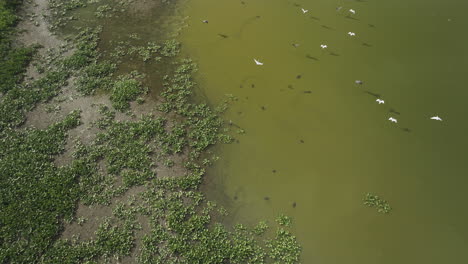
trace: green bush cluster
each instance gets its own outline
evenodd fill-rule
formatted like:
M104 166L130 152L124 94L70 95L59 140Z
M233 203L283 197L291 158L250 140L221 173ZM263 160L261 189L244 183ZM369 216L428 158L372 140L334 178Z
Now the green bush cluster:
M11 40L14 28L19 18L16 15L16 10L23 0L0 0L0 92L5 93L16 86L23 78L23 74L27 65L28 65L34 52L34 48L30 47L27 48L23 47L14 47Z
M60 219L73 216L78 193L76 182L79 176L83 175L81 165L76 163L69 167L60 168L54 165L54 157L63 151L68 130L79 125L79 112L72 112L64 120L49 127L45 130L29 129L19 131L11 129L7 129L1 132L0 151L0 210L0 263L34 263L39 255L45 252L60 230Z
M364 199L364 204L369 207L375 207L379 213L389 213L392 209L387 201L380 198L379 196L371 194L372 193L367 193Z
M138 80L139 77L137 73L135 73L125 76L121 76L113 83L110 98L112 102L112 106L119 111L123 111L129 109L130 105L129 102L136 100L139 95L146 93L148 89L142 85L141 81Z

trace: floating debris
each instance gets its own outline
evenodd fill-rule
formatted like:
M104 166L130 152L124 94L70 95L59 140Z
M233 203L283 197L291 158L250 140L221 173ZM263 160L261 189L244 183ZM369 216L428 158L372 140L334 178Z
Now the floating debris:
M271 199L267 196L265 196L264 199L265 200L267 201Z
M369 207L375 207L379 213L389 213L392 209L387 201L380 198L379 196L371 194L372 193L367 193L365 198L364 201L364 205L368 206Z

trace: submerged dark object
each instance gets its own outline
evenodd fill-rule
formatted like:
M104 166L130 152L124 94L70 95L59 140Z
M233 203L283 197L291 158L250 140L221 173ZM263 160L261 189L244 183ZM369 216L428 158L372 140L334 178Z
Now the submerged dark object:
M265 200L267 201L271 199L267 196L265 196L264 199Z
M318 58L312 56L308 54L307 53L306 58L311 59L317 61L318 61Z
M303 141L301 138L300 143L304 143L304 139Z
M267 109L263 106L261 106L262 111L263 110L265 110Z
M297 79L301 79L302 76L301 75L297 75L296 78Z
M219 36L223 38L228 38L228 36L227 35L218 33L218 37Z
M303 92L309 94L313 91L307 90L305 91Z
M292 207L295 208L296 208L296 204L297 206L296 202L293 202Z
M274 169L271 171L274 173L276 173L276 170Z

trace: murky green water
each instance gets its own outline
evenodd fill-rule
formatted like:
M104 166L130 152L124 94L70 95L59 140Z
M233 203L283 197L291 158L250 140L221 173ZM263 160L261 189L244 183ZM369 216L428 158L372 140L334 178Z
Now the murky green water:
M278 213L284 212L294 217L294 230L303 246L302 262L330 264L405 263L468 263L468 207L467 203L468 167L468 138L466 74L468 70L467 2L458 0L332 1L324 0L295 2L275 0L190 0L183 11L189 25L180 36L185 53L196 59L200 67L198 80L207 99L214 103L220 101L226 93L240 97L225 116L247 133L238 137L240 143L222 146L219 151L222 158L209 173L206 188L211 199L218 200L231 211L230 221L251 223L264 218L272 221ZM394 209L388 216L361 204L366 191L377 194L388 200ZM428 120L432 115L441 115L443 122ZM385 105L377 105L375 94L385 100ZM357 10L355 16L346 17L350 8ZM387 119L392 116L398 119L398 124L392 124ZM264 62L264 66L255 66L253 58ZM328 50L320 50L320 44L328 44ZM353 82L358 79L365 82L360 87ZM356 32L356 37L347 36L348 31ZM305 14L301 13L300 7L310 10ZM340 13L334 9L343 6Z

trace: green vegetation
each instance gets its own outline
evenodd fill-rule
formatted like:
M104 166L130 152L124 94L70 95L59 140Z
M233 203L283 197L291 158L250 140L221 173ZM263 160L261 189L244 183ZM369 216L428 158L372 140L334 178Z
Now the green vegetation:
M112 92L110 97L112 104L114 108L121 111L126 110L130 107L129 102L135 100L140 95L147 92L147 88L144 88L141 83L141 82L136 79L142 77L136 72L132 72L129 76L121 76L118 80L113 83Z
M279 225L288 227L291 226L292 222L292 219L289 217L285 215L281 215L283 214L279 215L276 219L276 221Z
M368 206L369 207L375 207L379 213L389 213L392 209L387 201L380 198L379 196L371 194L372 193L367 193L365 198L364 199L364 204Z
M18 20L15 11L23 0L0 0L0 92L5 93L16 86L23 78L23 74L27 65L28 65L34 52L34 48L13 47L11 40L11 36L14 32L14 27Z
M79 124L79 112L72 112L62 121L51 126L45 130L30 129L19 131L8 129L1 132L0 151L0 186L1 190L0 197L0 221L1 225L0 240L0 263L33 263L49 246L52 240L58 233L60 229L60 219L72 216L78 195L76 187L76 182L79 175L84 175L83 164L76 162L68 167L58 168L53 164L54 157L63 151L66 137L66 132Z

